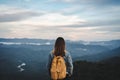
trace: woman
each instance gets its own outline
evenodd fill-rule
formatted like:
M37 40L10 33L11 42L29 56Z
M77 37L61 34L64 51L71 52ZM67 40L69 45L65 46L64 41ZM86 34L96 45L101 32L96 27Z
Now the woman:
M62 56L64 59L66 66L66 76L67 74L66 78L67 78L71 76L73 72L73 68L72 59L70 54L67 50L66 52L65 46L65 42L63 38L62 37L58 37L55 43L53 51L49 54L49 57L47 66L49 74L50 75L51 64L54 56ZM68 79L64 79L66 80Z

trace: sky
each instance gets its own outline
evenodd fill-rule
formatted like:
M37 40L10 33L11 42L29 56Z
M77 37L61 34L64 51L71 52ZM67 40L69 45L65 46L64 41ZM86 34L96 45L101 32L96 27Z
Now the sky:
M0 0L0 38L26 38L45 39L55 39L60 36L65 38L66 39L76 41L78 40L91 41L111 40L120 39L120 0Z

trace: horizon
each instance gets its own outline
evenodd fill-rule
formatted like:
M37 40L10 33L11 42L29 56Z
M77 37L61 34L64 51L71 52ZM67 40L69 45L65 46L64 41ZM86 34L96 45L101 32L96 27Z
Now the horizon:
M95 42L108 41L115 41L120 40L120 39L116 39L106 40L95 40L97 41L93 40L88 40L90 41L84 40L75 40L65 39L65 41L70 41L75 42L79 41L77 42L81 41L90 42ZM27 39L31 40L29 39L40 40L38 39L43 40L57 40L55 39L48 39L36 38L1 38L0 36L0 39Z
M55 39L60 36L64 38L66 39L64 40L78 41L82 40L83 41L102 41L119 40L120 38L120 12L120 0L90 0L92 1L86 0L14 0L0 0L0 37L3 38L24 38L43 39L48 39L50 40Z

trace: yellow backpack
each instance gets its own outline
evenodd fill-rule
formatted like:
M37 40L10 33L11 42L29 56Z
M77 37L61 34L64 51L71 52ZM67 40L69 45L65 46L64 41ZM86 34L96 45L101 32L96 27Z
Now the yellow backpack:
M60 79L64 79L66 76L66 65L63 57L61 56L54 56L53 60L52 61L50 72L51 72L51 78L54 80Z

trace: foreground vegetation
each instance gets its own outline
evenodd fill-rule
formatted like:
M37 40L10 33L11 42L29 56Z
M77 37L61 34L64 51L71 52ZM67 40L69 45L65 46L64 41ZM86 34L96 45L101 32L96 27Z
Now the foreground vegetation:
M120 59L119 57L119 62L117 63L113 63L101 62L91 63L93 62L79 61L74 62L74 72L71 80L120 80Z

